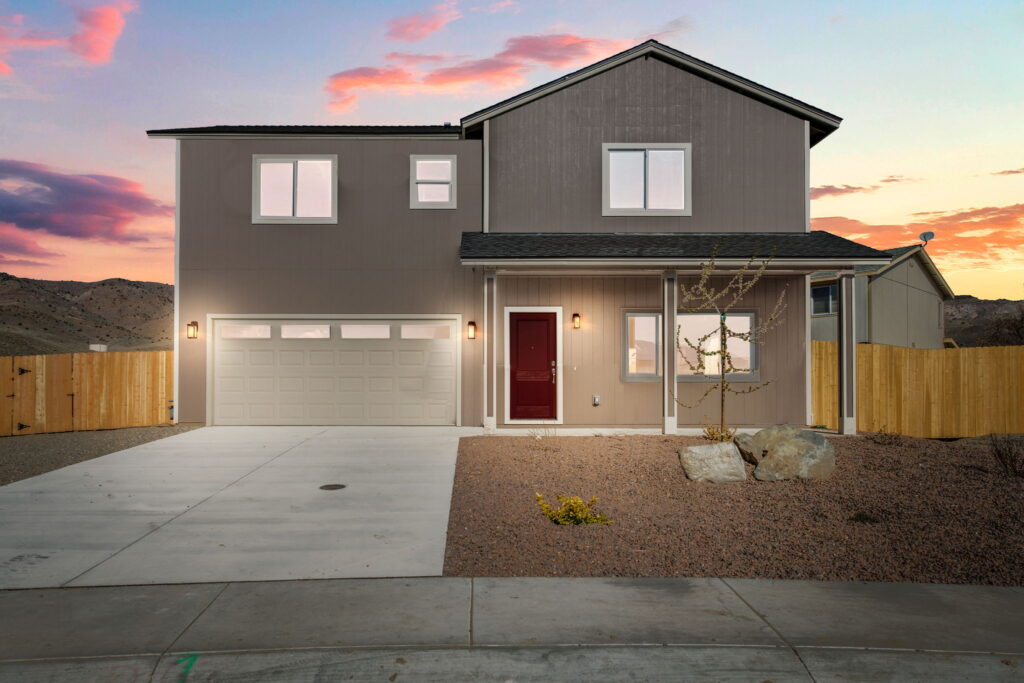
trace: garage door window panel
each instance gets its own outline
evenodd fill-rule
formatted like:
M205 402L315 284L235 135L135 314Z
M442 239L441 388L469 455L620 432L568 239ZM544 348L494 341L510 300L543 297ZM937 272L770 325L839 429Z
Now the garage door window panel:
M325 324L323 325L281 325L281 339L330 339L330 326Z
M220 327L220 337L226 339L271 339L271 325L224 325Z
M391 326L386 324L343 324L340 326L341 332L342 339L391 339Z

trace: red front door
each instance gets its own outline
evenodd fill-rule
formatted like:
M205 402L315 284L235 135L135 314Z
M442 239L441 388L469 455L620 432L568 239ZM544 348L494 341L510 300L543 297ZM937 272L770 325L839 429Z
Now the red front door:
M555 313L530 312L526 313L510 313L509 329L510 341L510 418L515 419L557 419L557 370L556 365L557 333Z

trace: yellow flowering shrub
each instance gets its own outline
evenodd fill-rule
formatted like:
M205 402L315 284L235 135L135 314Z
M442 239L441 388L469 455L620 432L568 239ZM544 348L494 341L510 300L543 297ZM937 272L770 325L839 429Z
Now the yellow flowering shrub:
M547 503L541 493L536 493L536 500L543 514L556 524L563 525L594 524L612 524L613 522L593 509L599 500L595 497L591 497L588 502L577 496L557 496L560 505L556 508Z
M702 434L702 438L711 441L723 442L732 440L736 434L736 430L728 427L721 429L717 426L711 425L705 425Z

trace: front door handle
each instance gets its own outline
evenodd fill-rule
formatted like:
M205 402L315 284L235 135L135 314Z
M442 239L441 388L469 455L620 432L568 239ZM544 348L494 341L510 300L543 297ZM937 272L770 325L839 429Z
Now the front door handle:
M556 372L557 372L555 367L551 367L552 379L552 384L556 384Z

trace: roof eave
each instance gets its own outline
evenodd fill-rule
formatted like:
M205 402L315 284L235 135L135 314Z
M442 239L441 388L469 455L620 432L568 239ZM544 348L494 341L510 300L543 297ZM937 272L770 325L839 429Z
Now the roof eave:
M465 266L524 266L579 267L621 266L623 267L699 266L707 262L708 258L634 257L556 257L533 258L527 257L514 258L460 257L461 264ZM823 266L834 268L854 267L858 265L869 265L885 263L883 259L817 258L769 258L761 259L733 258L719 258L714 261L716 265L734 267L743 266L752 263L769 262L771 267L795 267L819 269Z

